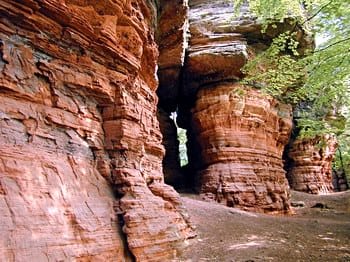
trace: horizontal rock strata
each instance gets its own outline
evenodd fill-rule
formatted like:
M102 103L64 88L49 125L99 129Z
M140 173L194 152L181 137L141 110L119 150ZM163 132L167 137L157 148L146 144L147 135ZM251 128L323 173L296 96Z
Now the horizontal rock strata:
M134 259L138 261L164 261L173 258L184 239L193 233L178 194L163 182L162 161L164 154L156 113L157 98L155 91L157 87L156 64L158 53L154 39L155 7L152 2L139 0L125 1L34 0L22 1L0 1L0 119L0 198L1 222L0 261L72 261L122 261Z
M185 51L187 47L188 21L188 9L187 0L175 0L171 1L165 0L160 0L160 6L157 33L157 43L159 47L158 73L159 81L159 87L157 91L160 100L159 104L161 108L169 113L175 111L176 109L179 98L181 81L181 72L185 57Z
M291 187L295 190L315 194L323 194L333 192L332 173L332 162L338 145L335 137L330 135L325 135L325 136L312 139L298 139L292 143L291 148L288 153L288 157L291 158L291 166L288 172L288 177Z
M288 183L285 177L285 173L281 159L284 147L288 141L292 125L291 118L291 108L253 89L235 84L219 84L210 88L199 90L197 97L196 104L193 110L193 127L201 148L203 163L202 171L200 171L200 192L205 198L214 200L232 207L240 207L248 210L264 212L281 212L289 210L289 198Z
M179 123L188 130L189 137L189 143L193 148L189 149L190 170L195 170L196 174L193 178L195 185L206 199L211 199L226 205L238 207L249 210L263 212L289 212L289 188L283 168L282 157L283 150L288 141L292 125L291 108L254 89L236 83L244 77L241 70L248 60L257 53L267 48L273 36L283 29L278 27L275 31L268 30L265 34L261 34L261 27L244 4L238 18L233 15L233 2L221 0L214 1L202 0L194 0L189 2L190 32L191 36L183 73L184 81L182 95L186 103L180 104Z

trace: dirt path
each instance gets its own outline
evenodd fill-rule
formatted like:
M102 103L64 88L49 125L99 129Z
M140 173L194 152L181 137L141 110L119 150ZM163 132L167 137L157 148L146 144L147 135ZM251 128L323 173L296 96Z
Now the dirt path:
M316 196L292 191L292 202L302 201L306 206L294 209L296 214L292 216L275 216L245 212L238 209L229 208L213 203L209 203L199 200L198 196L192 195L183 195L184 202L197 228L198 237L191 240L180 261L194 262L199 261L328 261L350 261L350 192L338 193L326 196ZM318 203L319 208L311 208Z

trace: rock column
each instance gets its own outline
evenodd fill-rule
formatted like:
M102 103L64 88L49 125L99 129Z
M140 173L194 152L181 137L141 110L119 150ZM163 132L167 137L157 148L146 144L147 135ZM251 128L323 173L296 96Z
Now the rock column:
M288 177L291 187L295 190L315 194L326 194L333 191L332 170L332 162L338 145L335 137L330 135L325 135L325 136L312 139L298 139L294 141L291 148L288 153L289 158L291 158L291 166L288 172Z
M244 5L238 18L234 18L232 2L224 1L193 0L189 2L190 10L190 30L191 36L184 71L184 85L183 96L189 101L194 101L192 106L186 105L182 107L183 112L192 116L191 120L184 121L184 125L192 134L190 138L197 140L191 144L198 144L201 158L200 163L191 163L196 167L198 175L196 179L201 194L204 198L213 200L231 207L238 207L248 210L263 212L289 212L289 189L283 168L282 155L283 150L288 141L292 125L291 107L283 104L255 89L237 84L244 76L240 71L251 55L262 49L266 48L269 36L262 36L259 26Z

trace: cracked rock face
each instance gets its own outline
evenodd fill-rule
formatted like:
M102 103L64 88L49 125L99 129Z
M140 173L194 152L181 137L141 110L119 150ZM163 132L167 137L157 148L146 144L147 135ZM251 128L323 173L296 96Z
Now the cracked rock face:
M291 187L295 190L315 194L325 194L333 192L332 173L332 162L336 152L338 145L336 138L330 135L326 135L323 137L319 137L312 139L298 139L292 143L290 150L288 152L288 156L291 160L288 172L288 177Z
M175 0L171 1L165 0L160 0L159 17L157 31L157 43L159 47L158 73L159 81L159 87L157 91L160 100L159 103L160 107L168 113L176 110L177 104L179 99L181 82L181 72L184 62L188 39L188 5L187 0Z
M183 241L193 233L187 216L177 193L163 182L162 161L164 154L156 113L157 98L155 91L157 87L156 66L158 51L154 39L153 24L156 19L152 2L137 0L126 1L32 0L17 2L5 0L0 2L0 103L0 171L1 249L0 260L9 261L73 260L84 261L98 260L122 261L134 258L138 261L162 261L173 258Z

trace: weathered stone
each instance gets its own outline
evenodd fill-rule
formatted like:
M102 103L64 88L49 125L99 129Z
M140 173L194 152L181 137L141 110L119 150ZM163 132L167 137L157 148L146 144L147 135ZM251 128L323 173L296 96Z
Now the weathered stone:
M233 4L227 1L199 1L194 0L189 2L190 35L191 35L185 67L184 74L184 96L193 96L200 87L206 84L220 81L231 80L237 80L243 76L240 70L248 59L247 45L246 40L243 35L236 31L239 26L247 22L252 26L251 30L255 30L256 26L254 22L251 18L233 22Z
M280 26L274 31L269 28L264 35L261 31L261 26L249 11L246 5L243 6L239 16L235 18L233 3L229 1L194 0L189 2L190 32L191 36L183 73L184 77L184 87L181 95L185 102L180 103L179 118L180 125L188 130L190 164L189 173L196 172L193 178L195 186L205 198L214 200L229 206L235 206L254 211L265 212L288 212L290 208L289 199L289 189L283 168L282 157L283 150L288 141L292 125L291 108L252 88L241 86L235 83L244 77L241 70L250 58L262 50L266 49L274 36L285 29Z
M0 249L0 260L9 261L64 261L68 260L87 261L95 260L126 261L134 258L138 261L164 261L173 258L186 237L193 235L191 226L177 193L163 182L162 161L164 150L156 114L158 101L155 91L157 87L156 68L158 53L154 38L155 7L151 1L133 0L96 1L64 0L11 1L5 0L0 2L0 126L0 206L2 219Z
M333 191L332 176L332 162L338 145L335 137L330 135L325 135L325 136L312 139L298 139L292 143L292 145L288 153L288 157L291 159L288 174L288 178L291 187L295 190L315 194L325 194Z
M346 175L344 170L339 170L337 171L333 170L332 173L332 182L334 189L334 191L338 192L342 191L346 191L348 189L348 185Z
M159 87L157 91L160 100L159 103L162 108L168 112L172 112L176 110L179 97L180 81L180 75L182 67L184 63L185 53L187 46L188 16L188 9L187 0L174 0L176 1L160 0L160 12L157 31L157 42L159 46L158 75L159 79Z
M214 200L229 206L240 207L249 210L264 212L283 212L289 210L289 189L283 168L282 157L283 150L288 141L292 125L291 116L291 107L280 103L272 98L256 90L236 84L218 84L209 88L199 90L197 97L196 104L193 110L193 129L201 148L202 166L200 173L200 192L203 197Z

